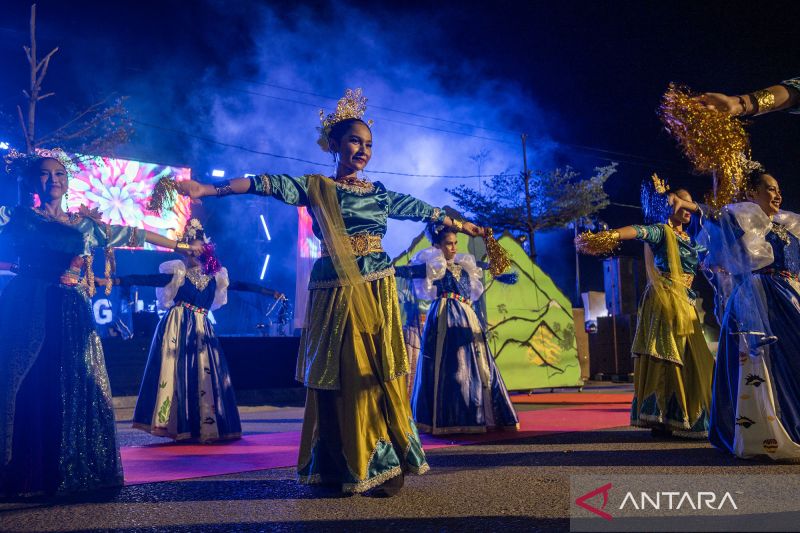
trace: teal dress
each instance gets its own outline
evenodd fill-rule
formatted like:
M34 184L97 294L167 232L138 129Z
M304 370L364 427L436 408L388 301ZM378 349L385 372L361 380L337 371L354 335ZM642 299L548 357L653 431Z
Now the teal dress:
M341 285L330 257L320 257L313 266L309 286L309 299L298 359L296 377L308 388L298 463L299 482L334 484L349 492L363 492L405 472L424 473L428 467L411 413L407 387L408 368L393 267L381 243L389 218L430 222L443 222L443 211L408 195L388 190L381 182L358 181L346 183L336 182L336 194L355 260L385 318L378 332L371 335L357 332L349 308L350 288ZM251 178L251 192L271 196L290 205L309 206L308 176L264 175ZM311 208L314 235L324 240L314 213Z
M138 246L143 245L144 233L131 228L106 225L86 216L71 215L68 223L55 222L34 209L0 207L0 249L8 251L19 264L19 273L8 285L0 296L0 492L4 496L75 492L122 485L122 471L116 438L113 408L101 343L96 331L89 296L80 278L83 259L97 247Z
M642 298L637 317L637 327L632 348L634 363L634 397L631 409L631 425L667 430L682 436L701 438L707 436L708 416L710 411L713 358L704 339L703 332L694 304L697 295L691 285L699 266L699 257L706 249L689 236L675 234L677 250L682 271L680 282L685 290L685 297L691 305L687 310L692 326L689 335L678 334L673 323L668 319L652 285L648 285ZM669 273L667 230L671 231L664 223L635 227L638 239L646 242L652 252L654 266L658 273Z

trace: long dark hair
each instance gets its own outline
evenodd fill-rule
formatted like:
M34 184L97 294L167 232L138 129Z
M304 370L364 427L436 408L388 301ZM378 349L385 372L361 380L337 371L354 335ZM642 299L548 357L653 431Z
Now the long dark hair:
M434 246L440 244L443 238L449 233L458 235L458 231L453 227L438 223L430 223L426 226L425 235Z

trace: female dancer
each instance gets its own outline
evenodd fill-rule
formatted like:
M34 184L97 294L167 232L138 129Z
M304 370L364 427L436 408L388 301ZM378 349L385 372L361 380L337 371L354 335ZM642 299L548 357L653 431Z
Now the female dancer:
M414 259L412 266L396 267L397 275L415 279L415 289L419 298L433 300L425 323L412 400L412 410L417 427L422 431L434 434L461 433L481 433L493 428L515 430L519 428L518 419L501 376L491 354L484 329L472 306L483 293L483 271L476 263L474 255L457 254L457 234L453 228L438 224L428 224L427 233L433 247L419 252Z
M181 242L207 247L202 256L168 261L159 265L160 274L126 276L113 280L116 285L155 285L159 306L168 310L159 323L152 342L133 418L133 427L157 436L168 437L176 441L191 440L203 443L241 438L241 423L224 353L207 315L227 302L227 290L250 290L280 297L280 293L250 284L229 282L227 269L219 265L200 220L193 218L188 221Z
M800 333L797 326L800 321L800 215L780 210L782 196L776 179L762 169L750 174L747 184L747 201L726 206L705 224L715 260L733 275L737 283L727 303L719 345L714 382L710 432L711 444L742 457L766 455L774 459L800 458L800 363L796 356L800 347ZM683 202L683 208L695 210L703 207Z
M690 221L692 212L684 206L692 201L690 194L682 189L668 193L665 184L654 175L653 182L643 183L642 202L647 225L635 225L593 235L583 234L576 239L579 251L586 253L600 252L592 245L600 239L611 241L611 249L623 240L639 239L647 243L645 257L649 282L638 311L637 326L632 348L634 363L634 397L631 409L631 425L650 428L655 436L676 435L701 439L707 435L708 416L711 402L711 384L714 361L703 336L702 329L694 304L696 294L691 287L699 265L699 254L705 250L683 230Z
M41 156L15 160L14 166L22 165L23 185L39 196L41 207L0 207L0 238L19 257L19 273L0 295L0 481L0 493L6 496L72 492L122 485L122 471L117 445L111 397L101 344L96 332L86 284L80 274L85 262L95 247L141 246L144 241L190 253L199 253L200 247L184 245L149 232L127 227L105 225L86 213L67 213L62 210L62 198L68 188L70 161L62 151L46 151Z
M389 218L437 222L456 227L473 236L482 235L483 228L447 217L443 211L408 195L387 190L383 184L357 176L369 163L372 151L372 132L362 119L366 102L359 91L348 91L335 111L323 119L319 145L334 156L336 167L335 177L270 175L235 179L213 186L190 181L177 183L180 191L194 198L247 192L271 196L290 205L311 206L314 234L323 241L323 257L316 261L311 274L309 302L295 376L308 388L298 464L298 476L301 483L321 483L338 486L346 492L362 492L382 484L376 495L392 495L403 485L403 472L422 473L429 469L410 413L406 381L408 365L401 328L394 273L381 242Z

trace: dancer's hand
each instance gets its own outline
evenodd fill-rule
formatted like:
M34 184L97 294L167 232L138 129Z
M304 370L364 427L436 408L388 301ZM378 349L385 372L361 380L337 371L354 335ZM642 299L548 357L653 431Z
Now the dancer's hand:
M694 98L694 99L708 108L735 116L743 115L745 111L739 98L734 96L730 96L720 93L705 93L701 95Z
M200 241L195 241L187 245L179 244L174 250L174 251L190 257L198 257L203 254L204 249L203 245Z
M203 184L193 180L186 180L184 181L180 181L176 183L176 187L179 194L190 197L192 199L198 199L203 197L216 195L216 191L212 185L208 184Z
M464 221L463 226L463 231L464 233L473 237L481 237L485 235L485 229L470 222Z

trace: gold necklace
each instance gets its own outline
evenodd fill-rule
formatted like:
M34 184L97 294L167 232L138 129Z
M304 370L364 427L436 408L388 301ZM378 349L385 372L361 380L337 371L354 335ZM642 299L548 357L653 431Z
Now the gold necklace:
M358 194L371 193L374 188L374 184L369 180L356 177L342 177L340 178L333 178L336 186L345 190Z
M32 210L40 216L46 220L53 221L65 224L75 224L79 218L77 214L63 211L58 214L54 215L48 212L44 209L40 207L33 207Z
M212 277L208 275L201 272L201 266L197 266L187 269L186 273L186 277L199 291L203 291L208 285Z
M671 225L668 225L672 228L676 235L682 239L682 240L686 241L690 240L688 233L683 230Z
M791 241L788 231L784 225L774 222L771 222L771 226L770 230L777 235L780 239L785 245L789 245Z
M447 262L447 270L449 270L456 279L457 281L460 280L463 268L460 264L457 264L452 261Z

